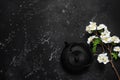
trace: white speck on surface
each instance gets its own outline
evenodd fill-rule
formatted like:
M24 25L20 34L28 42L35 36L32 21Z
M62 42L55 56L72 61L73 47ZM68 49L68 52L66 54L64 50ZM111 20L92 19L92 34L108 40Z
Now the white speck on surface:
M10 23L10 26L12 26L12 23Z
M92 22L96 19L97 15L96 13L95 17L94 15L91 20Z
M67 12L63 9L62 12L63 13Z
M41 69L39 68L37 68L35 69L26 75L25 78L27 78L35 73L39 70Z
M10 63L10 65L14 64L16 57L15 55Z
M18 6L20 7L24 6L22 5L22 4Z
M27 78L33 74L33 71L29 73L24 77Z
M4 70L0 70L0 73L4 72L2 71Z
M47 75L49 73L45 72L44 71L44 75Z
M25 3L25 1L22 2Z
M52 34L52 32L50 31L48 32L46 32L40 40L41 40L41 44L43 44L48 43L49 45Z
M32 6L34 4L30 3L29 6Z
M55 58L57 53L60 49L61 48L56 48L51 54L49 60L50 61L54 58Z
M46 39L43 38L41 39L42 43L40 44L48 43L49 44L50 37Z
M14 49L11 50L16 51L18 50L14 48Z
M15 14L13 11L12 15L14 16Z
M66 23L69 24L70 24L70 21L67 20Z
M5 44L0 42L0 46L3 46L4 48Z

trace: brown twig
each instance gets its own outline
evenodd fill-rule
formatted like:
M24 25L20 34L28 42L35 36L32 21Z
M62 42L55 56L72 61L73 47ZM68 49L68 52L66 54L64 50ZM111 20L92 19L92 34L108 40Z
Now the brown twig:
M112 60L110 60L111 65L115 72L118 78L118 80L120 80L120 76Z
M103 52L105 52L105 50L103 44L104 43L99 44L101 45Z
M119 80L120 80L120 76L113 62L112 56L112 52L111 49L112 51L112 46L110 47L109 43L108 46L107 46L102 43L101 45L103 50L104 51L105 51L104 47L107 48L108 52L109 50L110 56L110 62L113 69L118 79ZM97 30L95 35L98 36Z
M110 62L112 67L115 72L115 73L117 76L118 80L120 80L120 76L113 62L112 57L112 53L111 55L112 51L111 52L112 45L111 48L108 44L108 49L110 53Z

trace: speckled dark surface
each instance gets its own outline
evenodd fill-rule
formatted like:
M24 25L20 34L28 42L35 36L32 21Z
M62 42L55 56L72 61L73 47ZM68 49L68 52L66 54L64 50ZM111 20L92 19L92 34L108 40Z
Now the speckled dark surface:
M120 11L120 4L119 0L1 0L0 3L0 80L117 80L117 79L110 65L110 64L105 65L98 64L95 57L93 62L88 71L82 74L78 75L69 75L71 74L65 72L61 67L60 62L60 56L63 49L65 45L64 46L64 41L71 42L86 42L86 38L84 37L82 33L84 32L85 26L89 24L89 21L93 20L99 24L99 23L103 23L107 25L110 31L114 34L120 37L119 27L120 23ZM120 74L120 58L119 60L114 62Z

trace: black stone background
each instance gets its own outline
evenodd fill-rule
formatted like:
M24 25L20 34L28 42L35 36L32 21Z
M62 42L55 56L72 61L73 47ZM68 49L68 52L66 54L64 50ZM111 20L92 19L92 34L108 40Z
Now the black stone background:
M86 40L85 36L82 36L84 32L85 26L89 24L89 21L93 20L99 24L102 23L107 25L109 29L113 34L119 36L120 38L119 30L120 20L119 22L120 16L120 8L120 4L119 0L0 0L0 80L117 80L117 78L114 73L114 72L109 64L103 66L103 65L98 64L95 57L93 62L88 71L82 74L78 75L69 75L71 74L65 72L61 67L60 62L60 57L62 50L64 47L64 41L71 42L86 42ZM119 60L114 62L116 67L120 74L120 58Z

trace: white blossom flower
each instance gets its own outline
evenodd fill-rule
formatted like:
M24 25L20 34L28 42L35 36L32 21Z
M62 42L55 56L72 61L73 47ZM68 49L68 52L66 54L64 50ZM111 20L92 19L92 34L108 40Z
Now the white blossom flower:
M112 42L110 34L110 30L109 32L106 28L105 31L101 33L100 37L103 42L106 43L111 43Z
M107 28L108 27L103 24L100 24L97 28L97 30L105 29L106 31Z
M94 39L99 37L95 36L90 36L88 39L87 43L90 44L93 40Z
M114 51L119 52L120 52L120 46L117 46L113 48Z
M97 58L98 62L100 63L107 64L109 61L107 54L108 53L101 53L103 54L99 54Z
M86 30L88 33L92 33L93 30L97 30L96 29L97 26L95 22L90 22L90 23L87 27L86 25Z
M107 43L111 43L112 41L111 42L111 37L105 37L101 38L102 42Z
M120 59L120 53L119 51L118 56Z
M110 37L110 33L112 33L106 29L105 30L105 31L101 33L100 37L102 38L105 37Z
M111 39L114 43L120 43L120 41L119 37L115 36L112 36Z

